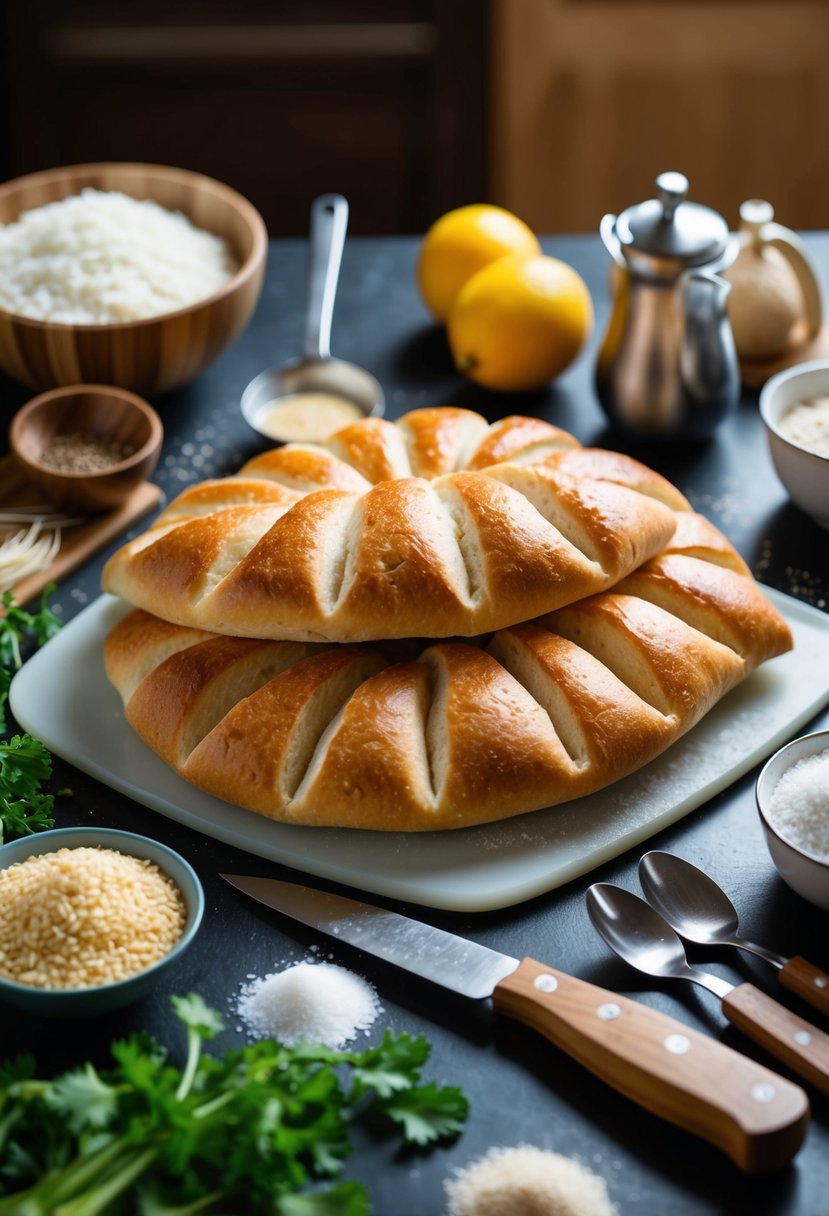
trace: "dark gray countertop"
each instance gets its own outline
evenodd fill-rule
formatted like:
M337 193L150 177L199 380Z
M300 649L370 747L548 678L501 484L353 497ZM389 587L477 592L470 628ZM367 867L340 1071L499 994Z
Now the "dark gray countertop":
M475 1005L289 924L231 891L217 876L220 869L297 878L295 873L236 851L132 802L58 760L55 765L56 787L71 786L75 797L58 805L58 824L105 824L153 835L185 854L205 883L206 916L196 944L150 997L123 1011L85 1023L49 1023L0 1009L2 1056L33 1049L48 1070L89 1059L102 1061L108 1041L140 1026L179 1048L168 1006L170 994L196 990L223 1011L247 977L302 958L316 944L375 984L385 1007L376 1027L427 1034L434 1046L428 1073L438 1081L462 1084L472 1104L467 1130L450 1149L397 1155L390 1141L362 1139L345 1173L367 1182L376 1212L386 1216L438 1216L443 1210L443 1179L493 1145L531 1143L579 1158L604 1176L621 1216L749 1215L824 1216L829 1212L829 1100L813 1094L813 1121L804 1147L791 1167L763 1179L746 1179L712 1148L656 1119L612 1091L529 1030L493 1016L486 1004ZM390 418L424 405L462 405L496 418L508 413L536 413L573 432L584 443L632 449L607 432L592 387L593 354L607 315L607 261L597 237L545 239L545 249L575 265L589 284L597 309L597 332L590 347L552 389L508 399L467 385L452 370L443 333L431 325L414 289L415 238L349 240L343 264L332 342L334 353L368 367L384 384ZM670 478L727 533L762 581L824 610L829 609L829 539L789 502L772 469L754 395L748 395L709 445L672 454L634 452ZM261 445L238 414L241 390L256 373L295 354L300 346L305 264L304 242L273 243L265 291L251 325L235 345L187 389L155 401L167 434L156 478L169 497L201 477L233 471ZM713 997L695 989L646 980L614 958L589 925L583 897L590 880L608 880L636 890L637 849L553 893L504 911L465 917L412 908L402 909L515 956L530 954L572 974L625 993L763 1058L726 1024ZM650 842L699 864L726 887L738 907L745 934L785 954L799 953L829 967L829 918L791 893L775 873L760 832L753 801L754 772ZM101 568L109 549L65 581L55 596L67 620L98 595ZM775 979L765 966L720 954L710 968L731 979L752 978L774 993ZM0 380L0 429L31 393ZM829 271L829 235L806 237L820 262ZM242 1040L232 1016L217 1048ZM829 726L826 712L809 729Z

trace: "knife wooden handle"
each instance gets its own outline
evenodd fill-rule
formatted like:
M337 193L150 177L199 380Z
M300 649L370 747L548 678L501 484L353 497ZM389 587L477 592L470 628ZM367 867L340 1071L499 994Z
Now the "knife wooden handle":
M783 1166L793 1158L803 1142L809 1117L809 1100L802 1089L732 1049L648 1007L525 958L514 973L498 983L492 996L496 1010L532 1027L616 1089L659 1116L715 1144L745 1173L763 1173Z
M825 1014L829 1014L829 975L802 957L796 956L788 961L780 971L779 978L782 985Z
M750 983L744 983L731 991L723 1000L722 1006L725 1014L732 1023L798 1074L825 1093L829 1093L829 1035L795 1014Z

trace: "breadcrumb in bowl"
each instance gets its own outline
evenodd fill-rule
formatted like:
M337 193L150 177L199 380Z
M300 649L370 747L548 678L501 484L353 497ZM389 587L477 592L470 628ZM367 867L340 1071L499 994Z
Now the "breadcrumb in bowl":
M528 1145L492 1149L457 1173L444 1184L448 1202L447 1216L617 1216L617 1210L610 1200L604 1180L576 1161L559 1154Z
M79 1017L119 1008L143 996L186 949L197 932L205 906L201 884L189 864L173 850L152 839L116 829L74 828L57 829L16 840L0 848L0 1000L42 1016Z

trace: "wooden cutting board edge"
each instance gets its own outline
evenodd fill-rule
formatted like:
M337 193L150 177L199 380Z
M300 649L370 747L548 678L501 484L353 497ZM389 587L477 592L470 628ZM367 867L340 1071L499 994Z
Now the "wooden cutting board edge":
M37 597L50 582L58 582L132 525L159 505L162 498L162 489L151 482L142 482L125 500L119 508L100 516L92 517L86 522L66 529L59 553L48 568L35 572L23 579L11 589L16 603L23 605ZM14 466L10 456L0 458L0 507L23 506L23 501L10 499L17 485Z

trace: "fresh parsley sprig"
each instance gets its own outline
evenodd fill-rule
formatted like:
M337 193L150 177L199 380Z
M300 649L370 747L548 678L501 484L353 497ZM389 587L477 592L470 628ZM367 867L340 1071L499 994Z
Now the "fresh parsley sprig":
M51 638L61 626L60 620L47 605L47 597L54 589L53 583L44 590L37 612L30 613L15 603L11 592L4 592L2 603L5 615L0 618L0 736L0 813L0 844L9 839L54 827L53 808L54 796L41 791L42 785L51 777L52 761L50 753L40 741L25 733L6 738L6 709L11 676L8 668L19 669L22 664L22 650L30 644L40 646Z
M197 995L173 999L174 1011L187 1030L187 1058L182 1070L171 1065L161 1044L141 1032L112 1045L113 1068L99 1072L89 1062L50 1081L36 1080L34 1061L28 1056L0 1069L0 1212L0 1216L186 1216L243 1211L250 1216L369 1216L367 1191L353 1180L330 1184L351 1150L349 1124L371 1111L397 1123L406 1141L423 1146L458 1135L467 1113L467 1101L457 1088L420 1084L420 1071L430 1052L426 1039L387 1033L379 1045L362 1052L333 1051L317 1046L284 1047L272 1040L258 1041L215 1058L202 1053L203 1045L223 1030L222 1018Z
M22 664L22 649L30 641L36 646L41 646L60 629L62 622L48 606L47 599L55 589L55 584L50 583L43 591L37 610L32 613L15 603L12 591L5 591L2 597L3 615L0 619L0 665L18 670Z

